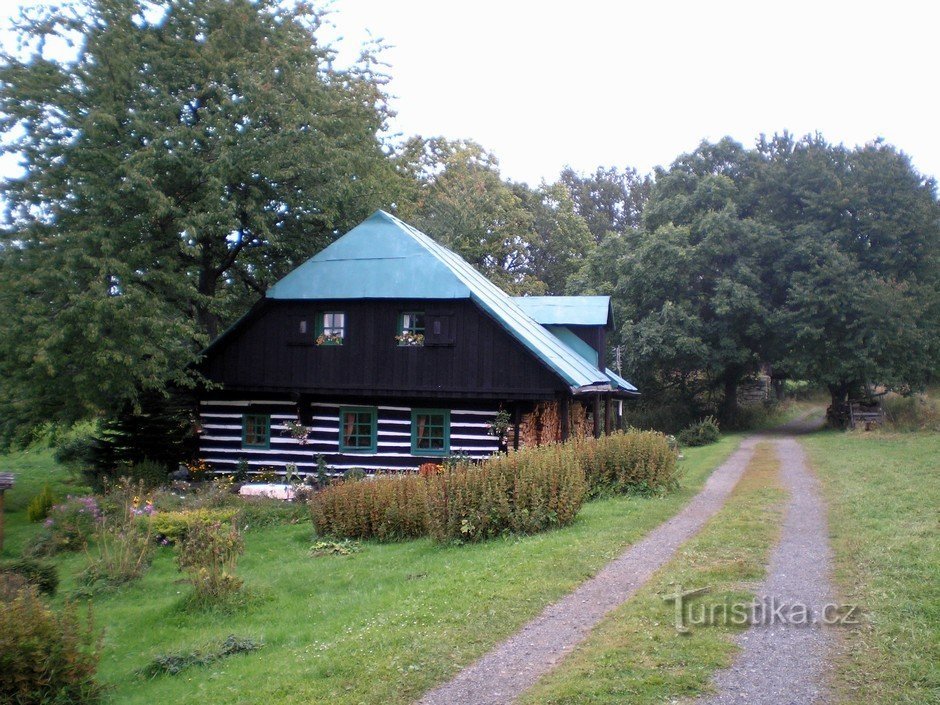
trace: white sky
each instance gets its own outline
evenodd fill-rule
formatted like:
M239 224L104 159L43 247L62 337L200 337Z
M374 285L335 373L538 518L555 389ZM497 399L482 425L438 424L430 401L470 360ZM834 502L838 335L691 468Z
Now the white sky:
M702 139L715 140L727 134L750 146L759 134L788 130L798 135L819 130L831 141L855 145L880 136L909 154L920 172L940 177L940 139L937 44L940 27L940 5L932 0L878 2L775 1L641 2L476 0L470 3L423 0L333 0L331 18L344 50L352 53L370 33L394 46L385 52L396 118L392 126L397 133L474 139L499 157L504 176L532 183L554 179L565 164L589 172L599 165L636 168L644 172L696 147ZM14 13L19 1L0 0L0 17Z

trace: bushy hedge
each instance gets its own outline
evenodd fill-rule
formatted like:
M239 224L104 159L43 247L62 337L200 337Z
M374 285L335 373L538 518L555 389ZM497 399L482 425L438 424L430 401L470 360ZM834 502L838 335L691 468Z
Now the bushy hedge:
M477 541L510 532L528 534L571 523L580 509L585 495L584 474L572 445L546 445L494 457L481 464L463 463L427 478L428 533L438 541L458 540Z
M720 434L719 426L717 420L712 416L708 416L703 419L690 425L677 434L677 440L681 445L689 447L694 447L707 445L718 441Z
M102 691L95 677L100 656L101 640L89 613L86 619L80 618L74 605L68 605L60 612L55 612L43 603L34 588L26 587L0 601L0 702L26 705L54 703L87 704L100 702Z
M411 474L381 476L362 481L345 481L318 492L309 500L313 522L318 535L348 538L390 540L428 536L440 541L476 541L507 533L528 534L572 523L587 495L634 492L648 493L669 490L677 484L676 453L662 433L631 431L597 439L579 439L563 444L551 444L493 457L481 463L463 461Z
M667 436L659 432L630 430L595 439L576 439L572 444L585 475L589 496L593 497L610 494L662 492L673 488L678 483L677 454L670 446Z
M362 481L348 480L314 494L310 501L311 516L317 534L360 539L393 540L427 535L427 480L419 475L390 475Z

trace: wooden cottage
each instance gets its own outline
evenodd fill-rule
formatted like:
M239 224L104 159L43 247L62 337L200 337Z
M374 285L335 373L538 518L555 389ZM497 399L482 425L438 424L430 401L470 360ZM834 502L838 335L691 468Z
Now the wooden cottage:
M507 446L563 439L573 432L601 434L619 425L622 398L638 395L635 388L605 367L606 336L613 324L609 297L510 297L454 253L392 215L379 211L276 283L256 306L208 347L202 365L203 374L217 385L200 399L200 455L216 470L232 471L243 458L253 471L263 467L281 471L290 462L302 472L314 471L321 456L331 470L412 468L459 454L481 459Z

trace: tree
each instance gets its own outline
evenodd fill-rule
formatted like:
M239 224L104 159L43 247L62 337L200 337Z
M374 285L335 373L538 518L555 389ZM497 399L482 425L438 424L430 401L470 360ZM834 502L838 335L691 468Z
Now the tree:
M564 294L567 281L579 268L586 257L593 251L595 244L591 234L583 218L576 212L568 191L561 183L549 185L545 184L533 190L524 184L513 184L512 189L532 218L532 233L529 239L529 252L533 276L545 284L547 294Z
M531 252L535 237L533 217L511 185L501 179L496 158L474 142L415 137L406 142L398 158L401 170L413 179L416 187L411 197L398 208L405 219L463 257L503 289L511 294L544 293L547 286L537 278Z
M348 71L335 68L332 49L317 42L319 16L300 4L290 6L270 0L186 0L152 3L141 0L86 0L73 9L65 7L28 11L17 26L24 51L5 55L0 70L0 125L9 151L19 155L25 174L1 184L8 210L0 258L0 292L7 315L0 325L0 371L7 382L0 404L19 418L68 420L102 410L118 409L144 389L163 389L168 381L185 382L188 361L273 281L375 209L395 202L400 182L378 136L388 116L382 77L374 72L374 57L368 53ZM66 39L76 43L75 56L55 58L48 48Z
M828 144L819 134L798 140L784 134L757 144L768 165L761 186L762 217L774 220L789 239L785 269L786 292L780 305L787 344L780 348L780 363L790 373L828 386L834 413L843 407L848 398L868 394L875 385L901 390L923 386L936 374L940 360L940 210L934 181L918 174L904 154L878 141L854 150Z
M720 389L723 394L723 415L727 420L735 415L738 382L746 375L755 372L763 358L764 345L773 322L773 311L767 308L763 282L764 250L776 236L775 230L752 217L752 196L745 187L746 176L757 168L753 154L728 138L714 145L705 143L699 149L676 160L668 171L659 171L635 243L621 263L618 298L626 310L622 338L626 346L626 372L649 391L672 389L689 402L702 391Z
M622 172L614 168L598 167L592 175L579 174L567 166L561 173L559 181L568 191L577 212L584 219L596 242L600 243L609 232L623 233L639 227L644 206L649 197L652 186L652 180L649 175L641 177L634 168L626 168Z

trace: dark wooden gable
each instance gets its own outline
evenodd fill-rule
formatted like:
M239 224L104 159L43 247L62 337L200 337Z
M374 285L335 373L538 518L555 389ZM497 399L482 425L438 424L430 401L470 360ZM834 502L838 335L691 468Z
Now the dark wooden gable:
M222 384L229 390L295 392L310 394L333 394L521 399L546 398L566 389L565 384L538 359L470 300L385 300L271 301L210 349L202 367L208 379ZM324 311L343 311L346 316L346 335L343 346L315 345L317 314ZM401 347L396 340L401 312L418 311L425 313L428 329L425 347Z

